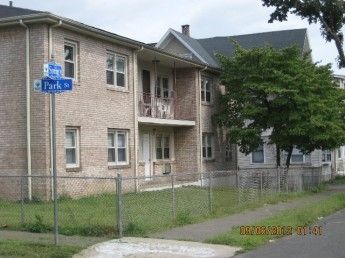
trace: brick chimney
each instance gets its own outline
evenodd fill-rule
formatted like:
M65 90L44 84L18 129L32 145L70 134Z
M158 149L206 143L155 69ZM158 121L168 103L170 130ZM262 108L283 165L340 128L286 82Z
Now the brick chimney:
M182 25L182 34L183 34L190 37L190 32L189 25Z
M9 1L9 6L12 7L13 5L13 1Z

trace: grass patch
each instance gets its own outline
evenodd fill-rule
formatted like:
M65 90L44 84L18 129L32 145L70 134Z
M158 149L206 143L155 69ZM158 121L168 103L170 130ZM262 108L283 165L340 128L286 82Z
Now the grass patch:
M324 217L344 208L345 208L345 193L338 193L340 194L335 194L325 199L311 203L303 207L300 207L284 211L276 215L256 222L248 226L263 226L266 228L269 226L277 226L286 228L291 227L294 232L298 226L308 226L317 221L319 217ZM273 236L274 235L241 235L239 226L237 227L227 233L208 240L207 241L208 243L242 247L244 251L252 250L268 242L269 240L279 238L285 236L285 234Z
M238 206L237 190L233 187L217 187L212 190L212 204L210 200L210 193L207 187L188 186L175 189L173 194L171 189L155 191L123 194L122 199L122 212L124 236L146 236L151 233L162 231L179 226L189 224L201 222L213 218L229 215L246 210L251 210L266 204L270 204L297 199L311 194L311 192L293 192L286 194L270 194ZM118 197L114 194L102 194L87 197L76 200L67 195L63 195L58 199L59 223L59 233L67 235L115 237L118 235L116 221L117 215L116 202ZM53 202L37 200L25 203L0 200L0 229L21 230L35 232L52 232L54 227L54 209Z
M83 247L75 246L58 246L46 244L34 243L22 241L5 240L7 241L0 241L0 257L29 257L36 258L34 257L41 258L67 258L71 257L75 254L78 253L84 249Z
M345 175L339 175L335 176L336 177L332 179L327 183L332 184L345 184Z

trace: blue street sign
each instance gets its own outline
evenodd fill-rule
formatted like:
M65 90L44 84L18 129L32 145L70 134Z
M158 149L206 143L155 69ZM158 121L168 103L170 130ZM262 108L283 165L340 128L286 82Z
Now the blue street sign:
M49 62L51 63L45 64L43 66L43 73L45 77L48 77L52 79L60 79L62 76L62 67L59 65L55 63Z
M66 91L72 91L72 87L73 83L72 84L72 79L41 79L41 91L45 93L60 93Z

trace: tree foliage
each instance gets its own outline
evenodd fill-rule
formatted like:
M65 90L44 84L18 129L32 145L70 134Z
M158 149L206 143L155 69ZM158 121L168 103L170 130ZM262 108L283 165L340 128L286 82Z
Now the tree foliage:
M269 21L270 22L277 20L281 22L287 20L288 13L294 14L308 20L309 24L320 22L321 27L320 28L321 35L329 42L334 40L336 46L338 51L338 67L341 68L345 67L345 57L343 47L343 34L341 30L345 22L344 14L345 10L345 4L343 0L262 0L263 6L272 7L276 7L275 11L271 15Z
M280 151L285 150L290 156L294 147L307 154L316 149L333 149L345 143L345 102L345 91L340 89L333 79L330 65L319 66L311 61L310 52L302 56L299 48L294 46L282 49L278 51L269 46L262 48L254 48L246 50L233 41L235 46L234 57L230 58L218 55L222 69L221 80L227 91L221 100L221 112L215 115L216 122L228 129L233 142L238 144L241 152L248 154L258 148L262 142L262 133L267 130L271 131L267 144L275 144L277 151L277 165L280 165Z

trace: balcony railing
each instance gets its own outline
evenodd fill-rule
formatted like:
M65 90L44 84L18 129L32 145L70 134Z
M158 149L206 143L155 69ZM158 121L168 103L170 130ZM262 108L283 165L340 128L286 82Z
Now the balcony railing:
M153 94L141 93L138 96L139 116L143 117L147 117L164 119L187 120L195 120L195 115L194 108L195 100L189 100L174 98L167 98L157 97Z

